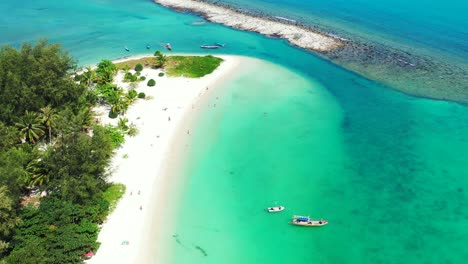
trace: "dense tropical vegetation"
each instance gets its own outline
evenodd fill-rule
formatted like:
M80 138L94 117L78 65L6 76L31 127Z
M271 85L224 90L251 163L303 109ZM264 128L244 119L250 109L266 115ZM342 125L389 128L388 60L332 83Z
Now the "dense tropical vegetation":
M125 190L124 185L108 183L106 170L115 149L125 142L125 135L134 136L139 132L124 116L130 105L140 98L146 98L146 93L135 91L135 84L146 79L140 74L145 67L163 67L169 75L192 77L200 77L212 72L223 60L212 56L198 57L167 56L157 51L153 57L116 64L108 60L102 60L95 69L88 67L79 71L74 60L56 44L50 44L45 40L40 40L34 45L26 43L18 50L10 46L0 47L0 264L7 263L81 263L84 254L90 251L96 251L99 246L96 240L99 228ZM108 107L110 118L119 118L116 126L99 124L92 108L101 105ZM123 89L113 83L119 70L123 70L123 81L130 83L130 89ZM152 78L147 84L156 85Z
M153 57L147 57L121 62L116 64L117 68L127 72L130 68L140 69L140 66L155 68L161 68L164 72L159 72L158 76L162 77L165 71L168 76L177 77L181 76L191 78L197 78L202 77L211 73L220 65L223 59L209 55L205 56L165 56L161 51L156 51Z
M25 44L18 50L9 46L0 47L0 255L0 263L81 263L83 254L97 249L99 245L96 241L100 225L125 190L124 186L106 182L106 170L114 149L124 142L124 133L132 129L134 135L136 129L125 124L125 128L98 125L92 109L97 103L109 105L113 112L120 114L125 112L129 105L138 98L138 92L132 91L126 93L120 88L112 84L118 68L111 61L103 60L94 71L89 67L80 74L76 74L76 62L58 46L41 39L35 45Z

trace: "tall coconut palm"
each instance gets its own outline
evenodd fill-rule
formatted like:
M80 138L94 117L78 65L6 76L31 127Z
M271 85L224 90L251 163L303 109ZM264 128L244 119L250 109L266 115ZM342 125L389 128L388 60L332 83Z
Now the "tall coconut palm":
M98 83L102 84L111 83L114 77L117 72L117 68L114 63L108 60L102 60L98 65L96 72Z
M15 123L15 125L20 131L20 135L22 139L33 144L35 144L38 139L44 134L44 127L42 124L41 120L37 114L37 113L26 111L24 116L18 119L18 122Z
M26 171L28 175L28 181L27 183L29 187L39 186L37 187L39 187L49 182L50 178L49 172L45 166L41 159L35 159L28 163L26 167Z
M167 60L167 58L161 51L157 51L154 53L155 59L154 65L156 68L163 67Z
M52 138L52 127L56 126L55 125L55 122L57 118L57 115L54 109L49 105L40 109L40 111L41 111L39 115L42 120L43 124L45 125L48 130L48 135L49 143L51 142Z
M87 67L86 70L87 71L83 73L81 78L81 82L89 86L96 80L96 73L95 71L90 68L92 67Z

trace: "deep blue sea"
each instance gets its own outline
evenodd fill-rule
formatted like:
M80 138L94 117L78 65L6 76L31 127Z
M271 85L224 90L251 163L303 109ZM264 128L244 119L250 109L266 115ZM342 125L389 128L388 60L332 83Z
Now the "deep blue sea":
M210 52L249 56L265 60L245 67L224 85L216 109L209 109L200 117L200 127L194 134L184 176L186 180L178 193L180 202L171 204L178 209L179 215L166 217L178 219L166 242L173 263L395 263L466 263L468 256L468 107L457 103L424 99L406 95L349 71L309 52L291 46L284 41L209 23L200 24L201 17L171 11L146 0L26 0L22 1L4 0L0 2L0 43L19 47L22 42L45 38L62 44L80 65L147 52L146 45L150 44L155 50L162 43L170 42L176 52L205 53L198 48L202 43L227 42L226 48ZM352 1L290 1L230 1L241 8L250 8L310 23L345 36L376 41L440 58L449 62L466 63L468 22L466 18L467 4L463 1ZM329 219L330 224L320 229L299 229L287 224L292 214L308 214ZM276 201L284 203L288 210L272 217L262 210ZM394 79L399 77L388 73L387 78Z
M285 17L313 25L318 25L326 29L340 34L385 42L391 45L427 53L434 52L455 57L461 57L466 61L468 57L468 2L463 0L434 1L418 0L411 1L401 0L388 1L382 0L341 0L313 1L291 0L258 0L254 1L238 0L222 0L217 2L232 4L240 8L258 10L272 15Z

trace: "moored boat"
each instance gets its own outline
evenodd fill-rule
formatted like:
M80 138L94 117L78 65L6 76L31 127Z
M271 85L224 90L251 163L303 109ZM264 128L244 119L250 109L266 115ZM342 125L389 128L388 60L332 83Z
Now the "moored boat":
M124 48L128 53L130 50L126 45Z
M217 45L216 45L201 45L200 47L204 49L217 49L221 47Z
M148 43L146 46L147 49L150 49L151 47Z
M168 43L164 46L170 51L172 51L172 47L170 43Z
M269 212L279 212L284 210L286 208L283 206L277 206L273 207L268 207L267 210Z
M300 216L294 215L292 220L291 223L291 224L295 225L304 226L316 227L321 226L328 224L328 221L322 219L320 220L314 220L312 219L308 216Z

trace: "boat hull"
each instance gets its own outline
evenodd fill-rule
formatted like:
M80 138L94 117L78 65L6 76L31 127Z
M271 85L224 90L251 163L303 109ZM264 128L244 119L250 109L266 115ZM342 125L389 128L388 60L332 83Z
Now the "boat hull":
M316 221L302 222L292 221L291 224L299 226L312 227L318 227L323 226L328 224L328 222L326 221Z
M221 47L219 46L201 46L201 48L206 49L218 49Z
M276 207L271 207L267 208L267 211L271 213L283 211L285 208L284 206L280 206Z
M328 221L323 219L317 220L312 219L308 216L301 216L295 215L290 223L294 225L310 227L318 227L323 226L328 224Z

